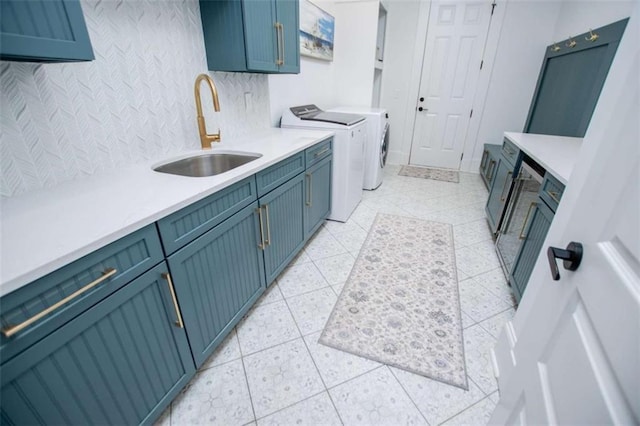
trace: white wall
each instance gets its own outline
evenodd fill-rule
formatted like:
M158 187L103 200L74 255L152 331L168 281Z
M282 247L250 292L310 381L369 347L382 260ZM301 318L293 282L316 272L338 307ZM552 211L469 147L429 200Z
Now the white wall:
M414 98L416 94L410 92L410 83L413 70L412 64L417 32L420 4L419 0L408 0L406 1L391 1L385 4L387 11L386 39L385 46L382 79L382 89L380 106L388 110L390 127L388 162L392 164L402 164L407 162L410 148L411 132L405 133L405 122L408 114L414 114L413 108L408 108L408 100Z
M361 0L352 2L339 2L335 4L336 20L336 38L334 62L335 66L335 104L353 106L372 106L373 85L379 6L379 0Z
M509 0L506 5L506 10L494 61L486 100L484 106L474 106L474 111L481 111L480 125L476 136L467 141L475 146L470 170L476 171L482 154L484 143L502 144L504 131L522 131L524 126L546 48L553 40L553 32L559 15L561 2L549 2Z
M562 40L580 33L606 25L630 16L634 5L636 1L627 1L605 0L598 1L582 0L565 0L563 3L559 13L559 18L555 27L553 36L554 40Z
M198 1L166 2L111 1L83 0L82 5L96 59L90 62L58 64L0 62L0 161L1 195L5 197L57 185L65 181L140 162L186 149L200 148L195 112L193 86L196 75L207 70ZM209 131L221 128L223 141L231 141L254 130L269 127L268 102L268 85L266 76L253 74L211 73L218 86L222 113L214 114L209 95L202 91ZM252 93L253 111L245 111L243 94Z

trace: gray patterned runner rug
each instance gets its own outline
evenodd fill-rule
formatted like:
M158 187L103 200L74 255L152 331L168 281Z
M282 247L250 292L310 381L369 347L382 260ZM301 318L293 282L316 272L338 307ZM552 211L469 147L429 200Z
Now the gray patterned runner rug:
M468 390L463 342L461 314L451 225L394 215L378 214L340 296L318 341L325 345L403 369Z
M455 183L459 183L459 172L454 170L446 170L412 166L402 166L398 174L401 176L405 176L451 182Z

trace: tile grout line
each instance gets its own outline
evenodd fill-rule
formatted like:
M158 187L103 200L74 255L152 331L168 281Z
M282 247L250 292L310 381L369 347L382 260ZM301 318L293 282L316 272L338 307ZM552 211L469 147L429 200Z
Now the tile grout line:
M441 425L451 420L457 416L477 405L484 401L485 400L489 399L490 401L490 395L484 395L486 396L482 398L476 402L470 405L464 409L460 411L439 423L439 425Z
M407 396L418 412L420 414L427 424L427 425L431 425L431 424L427 419L411 396L402 383L398 378L391 367L389 366L388 365L388 369L393 377Z
M240 358L242 365L245 378L245 381L249 395L250 402L252 410L254 421L257 425L257 419L254 405L250 387L244 359L245 357L242 352L242 349L240 344L236 326L234 328L234 332L240 354Z
M308 346L306 341L303 335L302 341L313 364L317 374L324 388L324 392L328 392L327 393L337 415L342 425L344 425L344 422L341 417L333 400L332 399L327 386ZM300 333L302 336L302 331L301 331L293 314L285 298L285 302L288 308Z

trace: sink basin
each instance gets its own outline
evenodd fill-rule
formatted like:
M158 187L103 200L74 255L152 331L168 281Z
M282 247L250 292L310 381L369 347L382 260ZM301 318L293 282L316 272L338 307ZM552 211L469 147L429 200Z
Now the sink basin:
M207 153L178 160L155 167L153 170L158 172L191 177L203 177L217 175L228 171L238 167L261 157L261 154L243 153Z

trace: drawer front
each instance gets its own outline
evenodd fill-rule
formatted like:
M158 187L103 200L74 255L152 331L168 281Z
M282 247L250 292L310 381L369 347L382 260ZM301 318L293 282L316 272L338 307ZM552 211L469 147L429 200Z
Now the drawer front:
M197 238L252 202L257 200L255 179L251 176L226 188L175 213L158 221L158 227L167 256Z
M306 169L312 166L328 156L332 154L332 147L333 137L317 144L310 148L305 151L306 163Z
M519 150L512 142L505 138L502 147L502 154L507 160L507 161L514 165L517 159L519 152Z
M2 333L0 333L0 362L4 362L56 329L163 260L161 245L154 225L152 224L88 255L2 298L0 302ZM22 329L15 327L25 325Z
M262 196L279 186L298 174L305 170L305 152L300 152L256 174L256 180L258 197Z
M540 197L544 200L554 213L556 210L562 196L565 186L548 173L546 173L540 190Z

